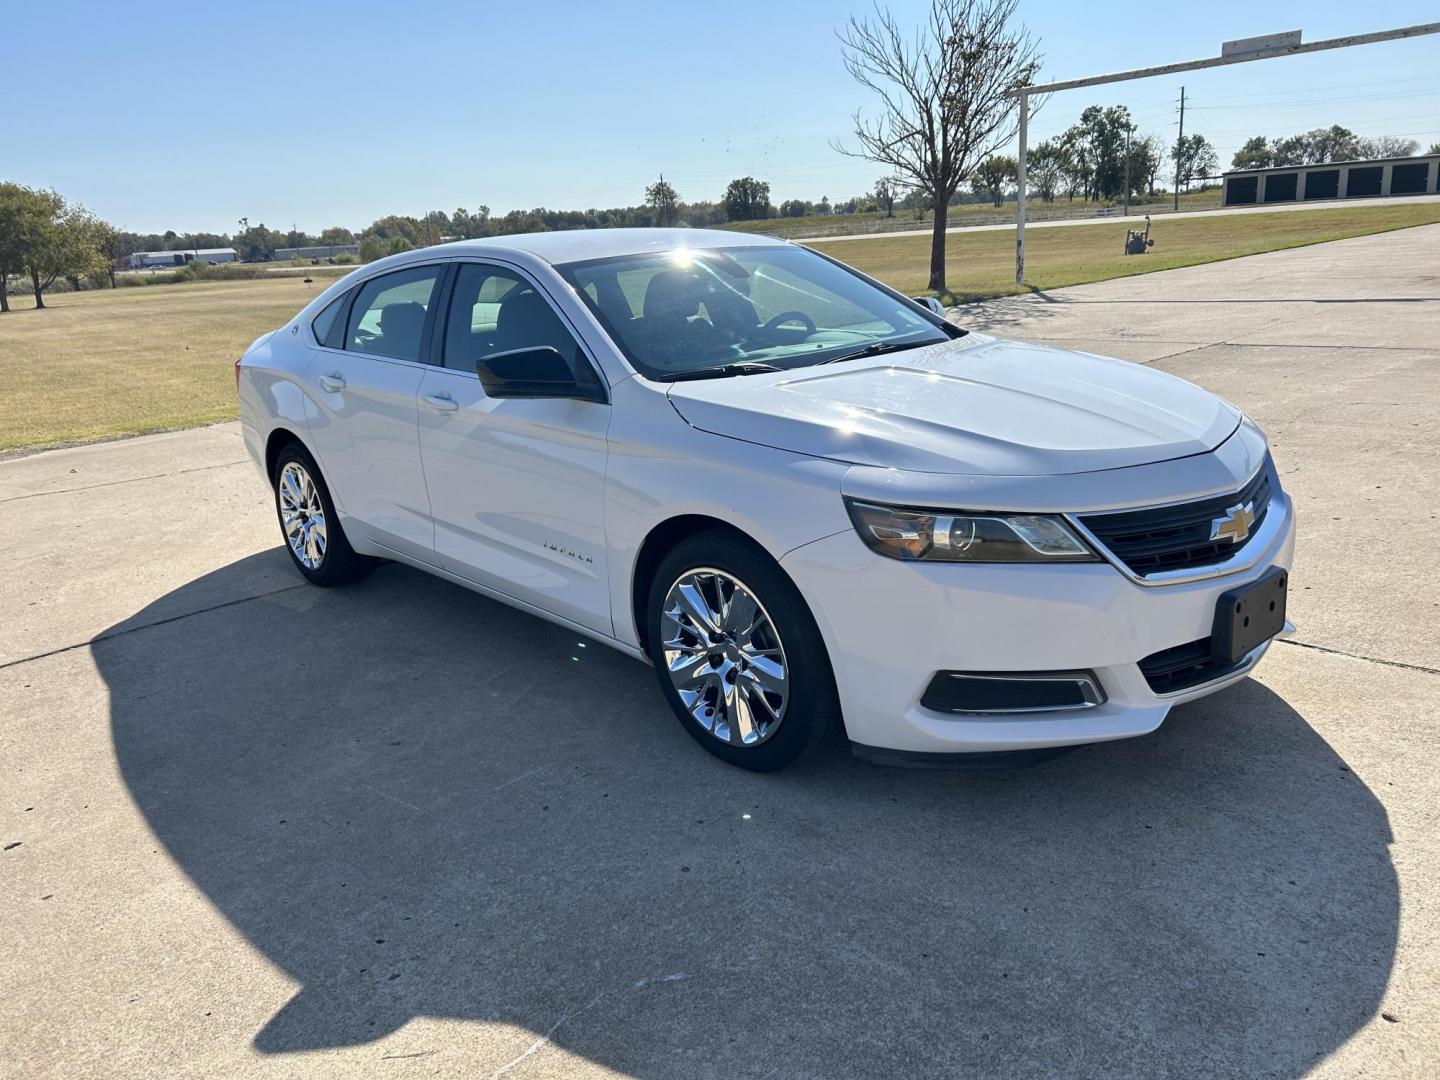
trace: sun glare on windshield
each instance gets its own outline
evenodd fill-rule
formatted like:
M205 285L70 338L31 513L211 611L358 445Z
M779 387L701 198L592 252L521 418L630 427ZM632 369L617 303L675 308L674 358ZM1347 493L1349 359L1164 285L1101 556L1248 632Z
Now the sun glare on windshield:
M593 311L635 368L646 377L661 379L743 375L869 356L944 342L952 336L909 301L879 287L859 275L802 247L776 244L713 248L677 248L570 264L557 267Z

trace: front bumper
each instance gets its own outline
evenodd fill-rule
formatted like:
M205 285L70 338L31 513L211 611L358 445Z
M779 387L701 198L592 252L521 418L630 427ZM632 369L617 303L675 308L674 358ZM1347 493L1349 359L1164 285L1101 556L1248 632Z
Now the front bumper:
M1150 654L1210 636L1219 595L1262 576L1271 566L1292 567L1295 535L1292 503L1282 491L1271 504L1272 525L1248 568L1206 579L1157 586L1137 582L1109 563L1046 565L911 563L884 558L870 551L852 530L830 536L789 552L781 562L810 605L829 650L849 739L866 747L915 753L945 754L1040 749L1145 735L1158 727L1172 706L1212 693L1245 677L1269 648L1266 641L1221 678L1168 696L1152 692L1137 662ZM922 707L920 699L934 672L946 670L1003 672L1089 670L1098 677L1106 697L1105 703L1081 710L1001 715L940 713Z

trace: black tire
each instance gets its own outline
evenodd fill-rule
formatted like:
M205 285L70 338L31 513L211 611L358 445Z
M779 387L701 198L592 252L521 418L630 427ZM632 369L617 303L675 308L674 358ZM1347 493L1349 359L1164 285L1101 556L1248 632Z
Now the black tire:
M295 568L312 584L324 587L338 586L356 581L368 575L377 564L378 560L354 551L345 535L323 476L313 458L301 444L293 442L283 448L276 457L271 478L277 516L284 546ZM323 511L326 539L324 550L316 566L307 566L296 553L287 534L281 506L280 484L287 465L297 465L310 478Z
M841 714L833 674L824 643L810 610L795 585L773 559L758 546L723 530L701 532L681 542L662 560L651 583L644 612L648 649L662 692L682 726L702 747L729 763L758 773L778 770L809 756L824 742ZM780 638L787 677L787 696L779 720L772 733L754 745L737 745L713 734L689 711L673 684L666 664L664 606L671 588L688 573L703 569L719 570L744 586L759 603Z

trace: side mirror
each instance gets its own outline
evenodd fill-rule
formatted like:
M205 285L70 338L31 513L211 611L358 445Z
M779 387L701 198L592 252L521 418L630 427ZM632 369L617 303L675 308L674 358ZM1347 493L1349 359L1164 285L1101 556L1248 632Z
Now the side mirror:
M914 302L924 307L933 314L943 319L946 317L946 310L943 304L939 300L932 296L926 296L924 297L910 297Z
M486 395L497 398L552 398L585 400L603 403L607 400L603 386L583 356L578 355L574 369L560 351L550 345L491 354L476 361L476 371Z

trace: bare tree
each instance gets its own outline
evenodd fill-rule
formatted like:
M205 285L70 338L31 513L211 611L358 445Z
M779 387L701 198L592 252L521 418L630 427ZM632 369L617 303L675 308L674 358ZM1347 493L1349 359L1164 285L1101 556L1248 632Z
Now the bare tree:
M949 203L971 171L1009 141L1015 133L1018 117L1017 103L1007 92L1031 82L1040 65L1039 45L1022 25L1011 26L1019 0L933 0L924 25L908 35L888 9L877 7L873 17L852 18L840 36L847 69L859 83L880 97L880 116L868 120L858 110L854 117L856 150L835 143L836 151L889 166L910 185L924 191L934 211L929 289L945 291L945 234Z

